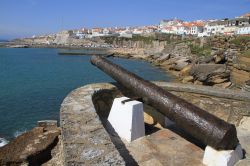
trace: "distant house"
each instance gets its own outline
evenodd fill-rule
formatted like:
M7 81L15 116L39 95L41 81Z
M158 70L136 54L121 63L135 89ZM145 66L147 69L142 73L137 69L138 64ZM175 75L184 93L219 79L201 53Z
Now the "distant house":
M86 35L88 31L86 30L88 29L81 28L83 29L74 30L73 32L76 38L82 39L87 37L86 36Z
M84 33L81 31L77 31L75 34L75 36L79 38L80 39L86 38L85 37L85 33Z
M119 37L130 38L134 37L133 36L133 34L129 32L121 32L119 35Z
M91 29L92 37L104 36L103 33L103 29L101 28L93 28Z
M145 33L151 33L156 32L158 28L156 27L158 26L146 26L143 28Z
M245 13L244 15L237 17L240 18L250 18L250 13Z
M246 32L248 28L244 28L242 27L246 27L250 26L250 17L242 16L234 19L227 20L227 25L225 26L224 33L226 35L232 35L237 34L246 33Z
M237 30L236 34L241 35L250 35L250 25L248 26L246 26L238 28L238 30Z
M175 34L181 35L186 34L186 27L182 25L178 26L175 26L174 30L175 32Z
M207 36L215 35L219 35L224 34L224 32L225 28L228 23L227 21L223 20L220 20L216 21L208 22L204 27L204 34Z
M181 24L182 22L183 24L183 21L178 19L169 19L167 20L161 20L159 25L160 29L165 28L163 27L176 26L180 26Z
M89 33L89 29L85 28L81 28L80 31L85 34L88 34Z
M173 29L174 29L173 26L167 26L162 28L161 29L162 34L163 33L174 34L175 33Z
M238 18L232 19L228 21L228 26L240 26L238 27L246 26L250 25L250 17L248 18Z
M103 30L103 34L106 35L112 34L111 33L111 32L109 28L104 28Z
M204 26L204 22L200 21L195 21L197 22L193 22L191 23L191 27L190 34L193 35L197 35L201 33L203 33Z
M134 34L143 34L144 32L144 30L142 28L138 27L136 28L134 28L132 32Z
M231 35L235 35L239 27L235 26L225 26L224 33L224 35L231 36Z

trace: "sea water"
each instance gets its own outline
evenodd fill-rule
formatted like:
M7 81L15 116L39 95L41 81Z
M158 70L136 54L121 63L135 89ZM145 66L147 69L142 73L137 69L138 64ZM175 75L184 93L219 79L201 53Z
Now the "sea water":
M0 48L0 138L12 139L35 126L38 120L47 120L52 119L59 120L59 113L60 105L68 93L76 88L92 83L103 82L110 82L115 81L95 67L89 62L91 56L58 55L59 49L33 48ZM116 58L108 58L112 61L148 80L162 80L167 81L171 79L166 73L144 61Z

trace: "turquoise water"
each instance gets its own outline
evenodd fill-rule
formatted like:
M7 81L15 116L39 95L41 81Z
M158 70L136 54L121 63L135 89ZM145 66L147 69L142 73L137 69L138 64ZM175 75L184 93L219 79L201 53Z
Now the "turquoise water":
M89 63L90 56L68 56L58 55L59 50L55 49L48 49L32 48L26 49L4 48L0 48L0 137L11 139L23 132L30 129L35 126L38 120L51 119L59 119L59 113L60 105L67 94L75 88L91 83L100 82L108 82L113 81L111 78ZM164 72L148 63L143 61L114 58L109 58L114 62L121 65L131 71L148 80L163 80L167 81L171 78L164 73Z

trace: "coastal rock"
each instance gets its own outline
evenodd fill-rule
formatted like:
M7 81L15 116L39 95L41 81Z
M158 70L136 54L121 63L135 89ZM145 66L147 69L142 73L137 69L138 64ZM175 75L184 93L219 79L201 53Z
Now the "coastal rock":
M246 153L246 159L250 160L250 117L244 116L241 120L238 127L237 128L237 134L241 144L244 149Z
M172 54L176 54L179 55L177 54L184 56L190 56L191 54L191 50L189 46L185 43L178 43L180 44L176 44L172 52Z
M242 88L242 90L249 92L250 92L250 80L249 80L247 81L246 81Z
M42 127L45 128L43 129L47 131L50 130L57 129L58 128L57 125L57 121L55 120L41 120L43 121L38 121L37 124L38 127Z
M171 55L169 54L164 54L160 56L157 60L158 64L159 63L163 62L169 59Z
M235 57L233 61L233 67L238 68L236 69L243 70L249 72L250 72L250 58L241 56L237 56L239 57Z
M228 48L230 49L227 49L224 53L227 64L228 65L233 66L233 60L237 57L239 56L239 52L235 49L234 49Z
M244 71L245 70L240 70L236 68L233 68L230 74L230 78L231 82L237 86L241 86L240 87L244 85L246 81L248 81L250 78L250 72Z
M216 84L220 84L228 81L228 78L222 78L219 76L215 76L213 79L213 83Z
M162 55L162 53L154 53L152 58L155 60L159 59Z
M223 83L214 84L213 87L227 88L229 88L232 84L232 82L221 82Z
M217 64L221 64L225 62L225 55L223 54L219 54L221 55L215 55L214 58L214 62Z
M229 80L230 75L230 71L227 69L226 65L220 64L198 64L200 65L195 65L191 68L190 73L194 78L194 79L204 83L205 84L215 84L219 82L220 83L225 82L228 80Z
M188 76L191 69L193 65L191 64L188 65L181 70L179 74L179 76Z
M195 81L194 80L193 76L187 76L183 78L182 83L187 83Z
M189 46L185 43L178 43L180 44L171 45L173 44L167 45L166 45L164 49L162 51L163 54L170 54L174 57L176 56L187 57L191 56L191 50Z
M191 61L187 58L183 58L181 59L180 59L174 62L171 67L170 69L180 71L186 67Z
M195 85L202 85L204 84L200 81L196 80L194 82Z
M214 57L212 56L204 56L200 57L197 61L197 64L201 64L214 63Z
M45 131L43 127L36 127L31 130L19 136L8 144L1 148L0 149L0 165L9 165L11 166L25 164L25 163L31 165L40 165L45 162L49 160L51 156L50 152L57 143L58 141L58 137L60 134L60 129L57 128L52 130Z
M222 83L224 84L220 87L224 88L227 88L231 86L232 84L232 82L227 82L226 83Z

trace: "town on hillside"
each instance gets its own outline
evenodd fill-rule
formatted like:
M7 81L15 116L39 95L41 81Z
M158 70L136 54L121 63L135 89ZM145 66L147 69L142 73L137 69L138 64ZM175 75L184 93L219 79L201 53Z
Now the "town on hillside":
M59 34L67 34L72 37L80 39L87 38L91 38L103 36L116 36L128 38L132 38L132 34L133 35L147 34L155 32L171 34L182 35L190 35L199 37L203 37L215 35L250 35L250 12L245 14L231 19L225 18L226 19L210 20L198 20L189 22L174 18L174 19L161 20L159 25L153 25L134 27L118 27L98 28L93 28L89 29L85 28L63 31ZM32 36L35 37L37 36Z

